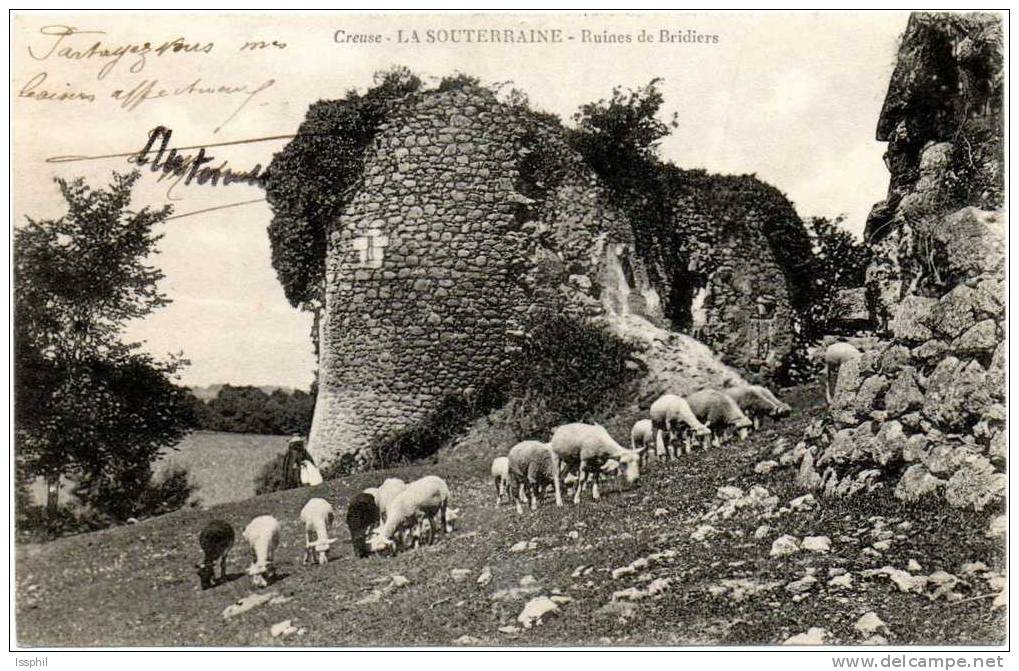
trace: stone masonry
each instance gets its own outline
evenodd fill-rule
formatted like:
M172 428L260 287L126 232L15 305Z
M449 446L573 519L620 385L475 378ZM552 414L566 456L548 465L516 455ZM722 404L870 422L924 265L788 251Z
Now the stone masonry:
M329 233L326 272L326 306L320 322L319 392L308 451L326 465L348 454L353 466L365 465L371 445L426 418L448 397L466 398L509 364L535 312L550 309L593 320L617 319L618 332L644 333L664 360L675 347L692 352L690 343L670 344L668 309L678 281L690 276L638 254L634 223L611 202L591 171L566 143L560 127L499 101L485 88L469 87L413 95L385 122L368 153L361 188ZM792 318L782 276L758 232L750 229L745 236L713 235L710 215L697 219L699 235L690 235L693 261L711 277L706 319L698 334L716 345L726 362L763 366L775 364L791 344ZM534 167L544 155L554 156L557 168L548 175ZM719 364L717 376L736 374ZM686 226L685 215L677 216L677 226Z

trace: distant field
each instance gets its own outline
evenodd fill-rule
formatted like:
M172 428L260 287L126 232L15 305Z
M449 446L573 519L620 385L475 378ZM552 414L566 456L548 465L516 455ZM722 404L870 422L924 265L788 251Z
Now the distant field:
M254 478L260 468L286 449L289 436L279 436L202 431L191 434L180 443L178 450L169 452L155 467L157 476L172 465L179 465L188 468L193 482L199 486L195 494L206 506L243 500L254 496Z
M199 431L191 434L180 443L177 450L170 450L156 465L154 470L158 476L173 464L188 468L191 478L199 487L195 494L207 506L243 500L254 496L254 478L260 468L277 454L285 451L289 436L280 436ZM39 505L45 502L45 484L37 480L31 487L33 501ZM69 484L62 487L61 498L65 500L69 493Z

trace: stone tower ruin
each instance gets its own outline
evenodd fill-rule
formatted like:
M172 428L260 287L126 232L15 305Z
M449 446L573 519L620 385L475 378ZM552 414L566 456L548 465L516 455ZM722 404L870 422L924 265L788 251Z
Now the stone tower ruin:
M427 418L446 398L466 397L509 364L534 312L552 308L584 319L633 318L662 331L692 328L691 306L699 291L697 337L713 345L726 363L759 375L768 375L792 346L795 314L790 295L790 271L772 250L772 238L786 229L806 235L789 203L778 218L757 212L753 191L739 190L748 184L761 185L750 177L735 180L727 207L714 207L701 173L690 173L686 192L675 202L675 229L653 240L615 204L589 168L564 139L562 128L519 108L498 102L488 89L470 87L414 95L386 120L368 151L361 188L328 233L324 310L320 323L319 389L309 448L315 458L328 465L349 454L357 463L376 441ZM555 174L542 172L548 155L555 156Z

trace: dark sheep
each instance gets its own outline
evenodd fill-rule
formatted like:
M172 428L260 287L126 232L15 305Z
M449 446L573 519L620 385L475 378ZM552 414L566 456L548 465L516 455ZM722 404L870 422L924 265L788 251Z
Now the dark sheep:
M199 535L199 543L204 555L203 563L195 564L203 591L215 585L215 561L220 561L220 581L225 580L227 555L235 540L235 533L233 527L223 520L216 519L209 522L202 530Z
M380 511L373 496L364 492L361 492L352 497L347 510L346 519L355 556L362 557L368 556L367 536L371 529L379 523L380 517Z

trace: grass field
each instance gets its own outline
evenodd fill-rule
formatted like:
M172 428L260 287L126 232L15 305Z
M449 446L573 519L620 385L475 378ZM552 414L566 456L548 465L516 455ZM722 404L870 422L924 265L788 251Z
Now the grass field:
M202 510L185 510L127 526L16 549L16 640L26 646L165 645L219 646L512 645L730 645L777 644L814 626L826 629L832 644L860 644L865 637L853 627L861 615L873 610L887 626L879 631L892 644L986 644L1004 639L1004 611L994 609L983 574L963 575L961 565L973 561L985 561L991 570L1004 571L1003 543L983 536L992 513L965 513L941 507L917 508L898 503L885 491L866 497L763 518L751 508L709 523L714 529L703 541L690 536L706 523L702 515L718 503L718 487L763 485L785 505L801 493L789 466L758 474L753 467L784 441L791 446L820 407L817 388L786 395L796 410L786 423L768 426L740 445L698 452L671 463L653 462L635 488L610 485L598 503L547 505L519 517L510 505L495 506L485 450L408 467L347 477L314 488L286 491ZM342 519L350 495L393 474L410 480L428 472L445 477L460 515L457 529L431 545L389 557L353 558ZM272 513L283 524L278 560L281 577L266 590L280 598L228 619L223 609L254 592L246 576L247 550L236 546L229 561L230 581L202 592L191 565L200 558L196 533L212 517L227 519L239 532L252 517ZM340 512L330 562L324 566L302 566L304 540L297 513L311 496L327 497ZM910 558L920 562L924 576L941 570L962 578L955 590L966 600L950 603L927 592L902 592L889 579L867 572L886 566L905 568ZM828 536L833 543L829 553L801 552L779 558L769 555L774 539L786 534ZM528 599L539 594L560 597L560 614L531 629L521 629L515 619ZM880 553L867 552L880 528L892 530ZM799 596L786 584L814 575L817 581ZM273 638L270 628L289 619L297 632ZM832 587L827 581L842 571L852 575L850 587ZM486 585L476 582L487 567L492 579ZM639 600L616 594L635 587ZM534 541L522 551L510 551L519 541ZM760 538L754 536L762 523L772 528ZM612 572L644 558L636 569ZM658 594L646 594L649 584L662 588Z
M190 474L190 480L199 486L192 498L200 499L203 507L247 499L254 495L254 478L260 468L286 449L289 436L279 436L199 431L190 434L181 441L176 450L167 451L164 457L155 464L154 471L157 476L175 465L186 467ZM38 505L44 504L46 497L45 483L39 479L29 486L33 502ZM61 491L61 500L66 501L70 495L71 483L64 481Z
M188 468L191 481L199 485L195 495L206 507L219 504L243 500L254 496L254 478L261 467L286 450L289 436L279 436L200 431L191 434L184 439L175 451L170 451L157 465L155 471L157 475L174 464Z

